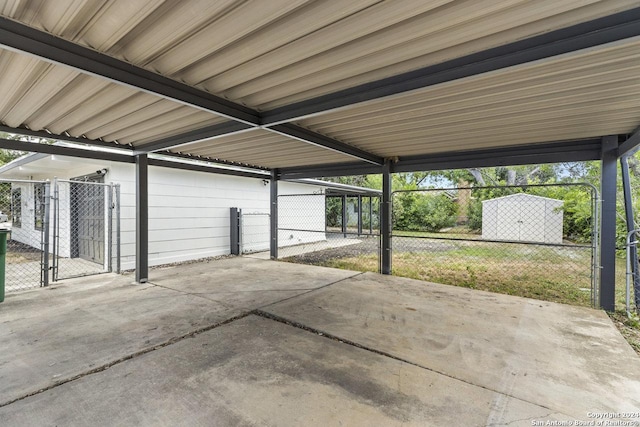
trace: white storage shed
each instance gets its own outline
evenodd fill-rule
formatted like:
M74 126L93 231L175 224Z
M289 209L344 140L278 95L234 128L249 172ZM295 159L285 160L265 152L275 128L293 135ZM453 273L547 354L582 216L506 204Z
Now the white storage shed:
M549 243L562 243L563 233L563 201L529 194L514 194L508 196L482 201L482 238L489 240L519 241Z

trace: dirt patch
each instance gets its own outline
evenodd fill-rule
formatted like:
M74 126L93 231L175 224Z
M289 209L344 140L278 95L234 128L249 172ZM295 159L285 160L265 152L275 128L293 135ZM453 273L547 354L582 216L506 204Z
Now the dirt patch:
M631 319L627 317L626 313L618 311L612 313L608 313L610 317L616 326L635 351L640 357L640 322L637 316Z

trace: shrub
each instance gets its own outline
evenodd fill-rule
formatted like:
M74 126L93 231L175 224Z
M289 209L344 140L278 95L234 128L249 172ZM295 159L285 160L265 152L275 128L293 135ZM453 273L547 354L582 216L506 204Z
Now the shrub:
M405 193L399 193L394 197L393 212L395 229L405 231L420 231L435 232L447 227L455 225L457 214L457 207L456 203L444 194L431 194L419 192L409 192Z

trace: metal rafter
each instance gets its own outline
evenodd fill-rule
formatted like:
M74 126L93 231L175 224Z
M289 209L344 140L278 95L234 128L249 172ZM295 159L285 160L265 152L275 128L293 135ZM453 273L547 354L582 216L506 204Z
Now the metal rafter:
M260 125L260 117L256 112L248 108L163 76L47 33L0 16L0 46L21 53L27 53L49 62L65 65L88 74L102 77L110 80L163 98L252 125Z
M578 161L599 160L601 156L601 138L596 138L582 140L560 141L536 144L529 146L517 146L478 150L403 157L391 165L393 172L408 172L465 168L564 162ZM325 177L370 174L380 174L383 168L365 164L361 163L340 163L318 166L300 166L280 169L280 178L284 180L319 177Z
M115 83L120 84L176 102L221 116L259 129L262 123L261 114L255 110L147 70L96 51L0 16L0 47L20 53L25 53L55 64L65 65L84 73L105 78ZM305 135L308 139L301 138L297 127L289 128L285 125L277 132L303 142L337 151L369 162L374 155L331 138L305 129ZM176 137L177 143L173 144L168 140L161 140L164 149L199 140L197 136L192 140ZM353 153L363 153L361 157ZM203 133L211 128L204 128Z
M254 127L240 122L230 121L198 129L178 135L165 138L136 146L135 150L141 152L151 152L165 150L171 148L173 149L183 145L199 142L205 140L236 134L244 131L254 129Z
M632 9L515 42L387 78L273 109L262 113L263 125L270 126L275 124L294 121L299 119L364 102L391 96L493 71L513 66L601 45L640 35L640 8Z
M620 157L631 155L640 145L640 128L637 128L631 135L627 137L625 141L621 143L618 149L617 156Z

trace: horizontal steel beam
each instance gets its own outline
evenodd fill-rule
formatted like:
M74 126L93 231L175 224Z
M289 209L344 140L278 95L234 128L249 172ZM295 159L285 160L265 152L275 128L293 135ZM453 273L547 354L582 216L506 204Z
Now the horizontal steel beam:
M269 180L271 175L267 172L263 173L247 171L222 168L213 166L165 160L161 159L149 158L148 163L151 166L165 167L170 168L198 172L215 173L215 174L236 176L243 177Z
M161 139L156 141L135 146L135 150L139 152L151 152L170 149L180 146L206 140L212 139L216 137L228 136L249 130L255 127L240 122L230 121L217 124L203 128L190 131L182 134Z
M100 147L113 148L131 150L134 148L130 145L126 145L117 143L72 136L61 134L55 134L44 131L37 131L24 128L17 128L4 125L0 125L0 132L5 132L20 135L49 139L59 141L63 141Z
M156 152L155 154L166 156L172 158L178 158L193 161L202 161L212 163L214 164L227 165L252 169L259 170L263 170L270 171L270 168L262 167L254 165L238 162L229 161L221 159L208 157L206 156L192 155L187 153L183 153L166 151Z
M101 161L108 161L135 164L135 156L131 155L85 149L73 147L66 147L49 144L0 139L0 149L4 149L20 151L89 159ZM263 179L270 179L268 171L263 173L250 171L229 169L207 165L202 165L184 162L150 158L148 162L149 165L169 168L226 175Z
M0 44L3 48L32 55L49 62L65 65L86 73L102 77L163 98L252 125L260 125L260 116L253 110L185 84L109 56L88 48L0 16Z
M73 157L109 161L129 163L135 163L135 159L132 155L109 152L72 147L65 147L56 145L41 143L34 143L14 140L0 139L0 148L4 149L28 152L32 152L49 154Z
M287 122L349 106L468 77L605 44L640 35L640 7L629 10L508 44L412 71L277 108L262 113L264 126Z
M354 162L350 163L338 163L323 165L316 165L293 167L283 168L279 169L279 179L284 180L291 180L307 178L313 178L328 177L378 174L382 173L382 166L375 165L359 162Z
M584 161L599 160L601 156L601 142L599 138L574 141L561 141L550 143L469 151L445 153L427 155L403 157L393 165L393 172L409 172L437 170L518 165Z
M629 155L631 155L637 150L640 145L640 128L639 128L622 142L619 146L617 154L618 158Z
M380 165L384 162L383 158L370 153L353 146L344 143L293 124L279 124L265 129L270 131L321 147L370 163Z

